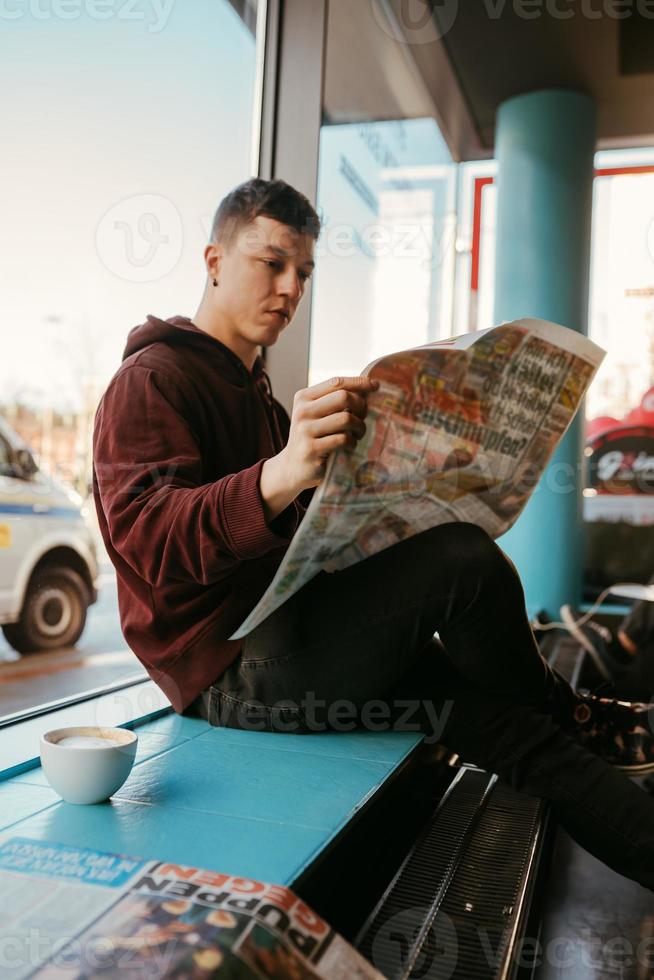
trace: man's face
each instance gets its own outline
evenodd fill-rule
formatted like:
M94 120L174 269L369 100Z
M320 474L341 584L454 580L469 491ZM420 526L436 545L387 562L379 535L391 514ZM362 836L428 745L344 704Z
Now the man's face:
M216 245L220 258L217 274L221 287L216 293L216 300L227 325L234 336L247 343L266 347L275 343L284 327L292 320L314 266L313 256L314 238L266 216L258 216L253 222L240 229L236 240L227 248Z

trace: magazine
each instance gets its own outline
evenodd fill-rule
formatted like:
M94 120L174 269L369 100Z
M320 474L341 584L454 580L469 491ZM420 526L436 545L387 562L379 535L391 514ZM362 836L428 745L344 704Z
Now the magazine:
M606 352L580 333L540 319L521 319L480 331L384 356L370 363L362 373L378 380L379 388L367 396L366 432L353 449L339 449L330 455L326 471L267 591L230 640L245 636L321 571L339 571L413 535L446 522L463 521L478 524L494 538L506 532L520 515L553 453L572 420Z
M33 977L42 980L94 980L98 978L217 978L221 980L384 980L382 975L287 887L198 868L7 835L0 835L0 883L3 913L0 925L0 974L4 980Z

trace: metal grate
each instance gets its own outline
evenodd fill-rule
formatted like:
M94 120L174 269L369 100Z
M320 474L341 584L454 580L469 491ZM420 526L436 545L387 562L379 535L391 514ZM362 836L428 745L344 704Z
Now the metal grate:
M513 945L524 917L526 891L543 827L544 803L535 798L518 794L486 772L463 767L356 940L359 950L390 980L419 977L423 980L485 980L510 976Z

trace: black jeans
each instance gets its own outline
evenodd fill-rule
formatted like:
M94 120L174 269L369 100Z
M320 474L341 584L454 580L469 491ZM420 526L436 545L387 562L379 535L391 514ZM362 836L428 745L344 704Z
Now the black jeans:
M320 573L247 637L240 656L197 701L198 709L212 724L306 734L327 729L418 727L432 740L438 739L464 759L494 773L518 790L548 799L559 822L582 846L621 873L654 890L654 801L626 776L581 746L563 730L579 700L568 684L541 656L526 615L522 586L514 566L487 534L471 523L452 523L418 534L338 573ZM443 646L433 639L437 631Z

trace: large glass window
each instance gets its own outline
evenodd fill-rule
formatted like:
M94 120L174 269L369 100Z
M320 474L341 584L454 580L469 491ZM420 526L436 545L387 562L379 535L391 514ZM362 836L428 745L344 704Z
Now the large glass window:
M370 360L384 353L417 345L451 334L454 265L456 168L436 122L433 103L411 59L410 45L400 43L378 13L381 5L330 0L326 49L324 101L319 153L318 202L324 221L314 285L310 353L310 385L334 374L358 374Z
M584 496L586 584L589 598L610 583L624 579L648 580L654 569L654 221L646 205L654 192L654 150L650 148L598 152L595 157L588 333L608 353L585 399L587 472ZM472 329L491 326L494 290L496 167L492 162L475 162L462 167L457 284L457 328L462 328L467 320Z
M654 382L654 221L647 203L654 197L654 150L633 150L597 154L593 207L593 238L589 319L589 335L607 350L607 355L587 398L588 418L605 415L622 419L639 406L643 395Z
M586 399L588 484L584 492L584 513L586 520L586 566L588 583L595 591L620 579L648 581L654 571L654 224L648 203L654 193L654 150L646 149L597 153L594 186L589 335L608 352Z
M261 23L263 0L193 0L182 3L95 3L85 0L36 4L15 0L0 12L0 77L4 94L0 111L3 145L0 199L2 217L0 319L3 325L0 373L0 429L22 449L23 477L1 476L0 487L0 617L6 636L0 636L0 714L5 715L143 671L120 633L114 572L102 549L89 493L92 422L98 400L120 362L128 331L151 313L164 318L177 314L192 315L201 297L205 273L202 255L216 204L228 189L255 172L253 148L258 130L257 23ZM98 552L100 593L74 649L53 644L28 657L9 644L26 633L15 627L24 610L30 567L48 548L48 535L85 537L79 514L83 512ZM63 576L32 615L46 644L67 614L71 576ZM60 553L57 563L85 579L89 560ZM32 472L30 450L39 470Z

